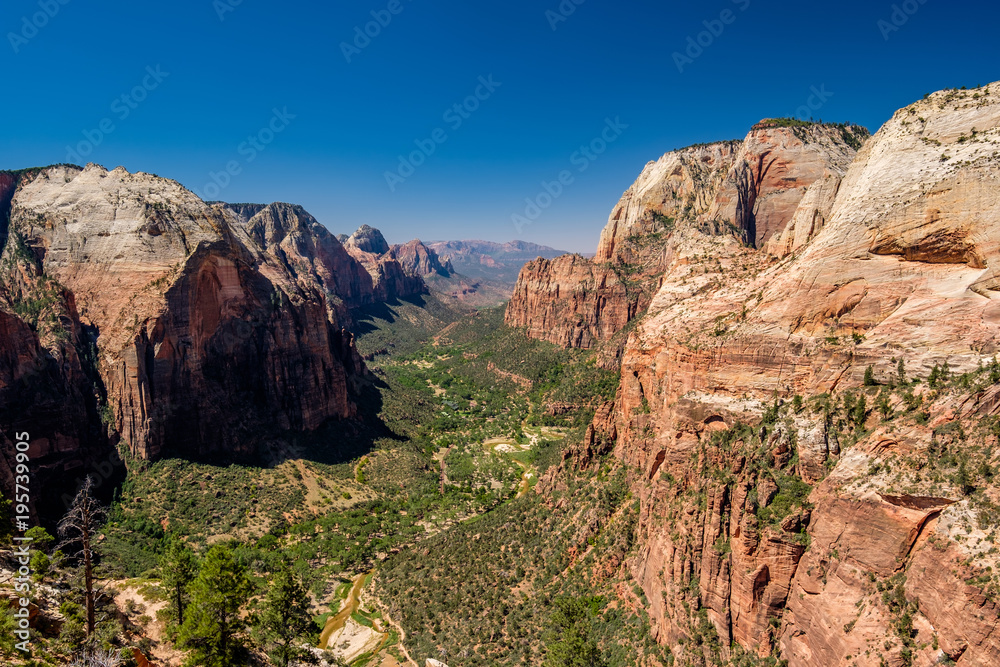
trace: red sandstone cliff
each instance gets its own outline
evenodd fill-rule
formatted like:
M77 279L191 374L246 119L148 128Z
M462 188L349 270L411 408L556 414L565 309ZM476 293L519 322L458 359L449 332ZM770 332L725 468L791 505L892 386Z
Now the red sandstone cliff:
M50 376L32 381L36 391L53 391L53 409L68 413L86 409L87 403L72 392L89 394L115 434L135 457L252 453L262 433L277 429L310 430L327 419L353 416L352 383L365 372L348 331L344 330L329 299L340 290L345 301L366 299L366 273L301 209L280 205L262 208L246 221L224 205L208 205L173 181L90 165L85 169L57 166L22 179L10 208L10 238L3 251L3 309L19 316L8 324L16 334L1 342L3 387L12 391L34 356L55 367ZM58 440L66 466L88 443L101 441L74 433ZM41 432L58 429L57 425L32 427ZM94 423L79 415L71 423ZM84 364L77 350L89 355Z
M344 241L344 245L352 257L362 264L372 277L377 300L383 301L425 293L427 289L421 275L414 273L407 273L403 265L392 253L392 249L379 230L363 224L358 230Z
M581 466L607 451L634 468L633 491L641 501L638 553L627 566L647 596L657 638L671 647L679 664L722 664L737 649L786 659L791 667L838 665L995 665L999 657L995 530L998 493L994 480L1000 371L987 373L1000 341L997 267L1000 260L1000 83L975 91L943 91L900 111L846 164L828 158L847 155L832 128L827 137L838 151L796 149L805 164L775 158L799 139L791 129L760 128L752 132L699 223L675 230L659 288L625 346L618 399L602 409L572 461ZM748 243L717 235L706 223L729 215ZM560 306L534 307L522 292L519 321L530 323ZM601 256L610 257L626 234L605 231ZM946 387L937 380L945 363L950 374L967 374ZM773 146L769 159L746 159L767 152L753 146ZM693 642L717 633L719 644Z
M821 228L845 170L867 132L855 126L812 125L801 127L777 127L761 122L743 140L696 146L668 153L655 162L650 162L612 211L593 260L574 257L532 261L524 267L507 310L506 324L528 328L529 335L569 347L589 347L614 335L647 309L654 295L664 282L705 287L704 274L717 272L717 261L739 252L733 241L738 238L747 246L756 247L777 238L769 249L778 255L798 246ZM718 239L711 247L703 247L703 237Z

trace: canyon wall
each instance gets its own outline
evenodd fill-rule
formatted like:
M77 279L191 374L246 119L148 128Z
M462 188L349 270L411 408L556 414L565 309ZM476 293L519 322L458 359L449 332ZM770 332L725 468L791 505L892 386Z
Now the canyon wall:
M164 456L253 455L264 433L312 430L329 418L350 418L356 411L351 389L366 373L345 324L347 307L374 299L371 277L328 232L299 207L278 204L237 211L220 204L207 204L172 180L90 165L50 167L22 179L11 204L9 241L4 248L0 314L12 335L4 337L0 388L17 394L26 381L34 391L51 393L52 410L66 416L47 424L34 413L14 411L17 401L0 400L6 409L5 432L28 430L41 435L31 445L41 457L49 447L60 449L62 465L68 467L89 449L111 450L116 441L126 456L153 459Z
M609 339L644 312L665 281L676 285L705 283L700 276L715 271L715 263L738 253L737 244L750 248L766 245L773 254L785 255L821 229L847 166L868 133L861 127L816 124L787 126L775 121L761 121L744 140L701 145L667 153L657 161L649 163L613 209L592 261L576 256L530 262L522 270L506 313L507 325L527 328L529 335L564 346L588 348ZM719 239L719 243L704 248L703 237Z
M997 268L1000 256L1000 83L976 90L942 91L899 111L848 161L862 133L850 127L821 126L811 148L801 129L760 124L738 148L704 214L675 228L665 249L670 255L644 317L636 323L624 349L618 398L603 408L567 464L584 467L608 452L635 469L632 490L641 503L638 551L627 567L645 594L658 640L670 646L679 664L721 664L740 651L779 657L793 667L836 665L991 665L999 663L995 530L999 492L992 480L1000 429L991 428L1000 409L1000 367L990 373L1000 333ZM608 224L598 256L608 261L629 236ZM530 326L543 311L529 306L527 279L512 323ZM943 386L943 376L960 378Z

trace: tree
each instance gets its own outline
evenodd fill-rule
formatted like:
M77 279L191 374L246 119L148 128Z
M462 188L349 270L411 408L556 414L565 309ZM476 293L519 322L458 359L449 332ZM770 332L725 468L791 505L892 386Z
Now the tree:
M56 539L43 527L39 526L34 526L25 532L24 536L31 539L33 546L42 551L48 552Z
M0 602L0 655L7 656L15 655L16 651L16 639L14 632L17 628L17 624L13 615L13 611L8 600L2 599Z
M51 562L48 556L42 551L35 551L31 557L30 562L30 567L34 574L34 578L39 582L43 582L51 567Z
M314 656L310 651L300 646L300 641L314 628L308 605L308 594L304 586L291 570L287 562L282 561L278 569L274 574L271 585L254 622L255 635L273 663L281 667L287 667L293 661L307 661Z
M195 578L198 572L198 565L193 551L180 539L174 538L170 542L160 566L162 587L168 592L169 600L169 609L178 626L184 625L184 613L189 601L189 595L188 588Z
M11 512L12 502L7 498L0 496L0 544L4 545L9 544L13 535L13 522L11 518Z
M556 608L551 617L552 629L549 636L555 640L548 647L544 667L604 667L606 664L595 641L589 637L590 617L594 611L588 602L577 598L560 598L555 601Z
M63 538L60 548L67 545L79 545L79 550L74 555L82 557L84 570L86 611L87 615L87 637L93 634L96 626L94 580L94 555L91 542L94 535L105 515L105 511L92 495L93 480L89 475L73 500L69 511L59 523L58 532Z
M907 383L905 364L903 358L899 358L897 365L897 373L898 383L905 386Z
M893 411L888 393L884 391L878 396L877 407L883 418L884 419L888 419Z
M962 459L954 478L955 485L958 486L963 495L969 495L975 490L972 484L972 478L969 473L965 459Z
M866 398L862 393L857 402L853 407L851 411L851 417L854 423L857 428L863 428L867 417L867 403Z
M869 365L865 371L864 378L863 382L864 386L875 386L878 384L874 376L874 370L872 365Z
M239 637L247 625L240 615L241 609L251 593L252 587L245 567L235 559L230 549L222 545L215 545L208 551L203 561L198 575L189 587L191 598L184 624L180 628L178 642L180 646L191 651L185 665L189 667L229 667L242 664L246 651Z

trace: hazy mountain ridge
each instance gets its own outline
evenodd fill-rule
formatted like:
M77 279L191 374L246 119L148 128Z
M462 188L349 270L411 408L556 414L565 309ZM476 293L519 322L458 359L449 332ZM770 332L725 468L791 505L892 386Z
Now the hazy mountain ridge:
M465 240L463 241L439 241L428 243L428 247L435 251L439 256L451 262L457 271L473 278L480 278L512 284L516 281L517 275L524 264L539 257L552 258L566 253L546 246L518 240L502 243L477 240Z

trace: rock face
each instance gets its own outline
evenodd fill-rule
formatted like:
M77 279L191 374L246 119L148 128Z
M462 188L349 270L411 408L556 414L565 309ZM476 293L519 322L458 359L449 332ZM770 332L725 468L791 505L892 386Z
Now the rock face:
M732 167L716 197L711 216L735 224L747 246L761 247L776 234L782 233L811 189L835 193L856 151L867 137L867 131L855 126L831 126L825 125L784 127L775 121L765 120L755 126L744 141ZM819 219L816 232L829 212L829 207L823 210L822 203L833 200L828 196L807 207L800 215ZM810 197L818 198L820 194L814 192Z
M690 638L718 634L718 660L728 659L730 642L751 653L780 655L790 666L935 664L990 665L1000 661L999 614L983 583L995 567L984 536L995 525L959 486L892 474L931 458L944 432L972 432L999 411L995 388L955 394L918 390L930 426L911 419L883 427L863 406L850 448L842 451L837 427L821 410L801 409L776 422L765 415L775 401L859 391L867 372L875 383L895 381L901 358L910 377L927 378L944 361L953 372L975 372L996 355L1000 331L997 267L1000 263L1000 83L972 91L941 91L898 112L847 164L860 133L849 127L782 128L764 122L740 145L732 145L730 165L711 171L719 188L687 223L675 222L656 292L625 346L616 403L599 411L574 462L582 467L606 450L638 470L632 491L640 500L639 551L628 567L648 599L657 638L685 660L697 662L707 656ZM507 317L540 336L543 315L553 330L552 312L580 310L530 298L552 284L552 267L523 272L518 306ZM597 260L612 261L629 238L629 220L642 220L647 205L631 203L634 193L620 205L603 236ZM565 285L558 285L551 300L573 304ZM808 504L789 503L813 484ZM983 447L992 448L997 436L984 433ZM957 438L952 446L979 451ZM646 172L640 182L664 182ZM729 226L738 239L716 231Z
M350 247L354 248L362 252L377 255L383 255L389 252L390 247L380 231L366 224L363 225L350 236L345 243Z
M526 327L530 336L567 347L590 348L598 341L610 338L635 316L638 306L614 271L579 255L565 255L552 260L539 258L525 265L521 272L505 314L505 321L509 326Z
M407 273L403 265L393 254L392 249L379 231L367 225L364 225L344 241L344 246L350 255L366 269L372 278L376 300L383 301L423 294L428 290L419 272ZM415 247L407 259L412 262L411 270L416 271L421 269Z
M398 261L407 275L412 276L438 276L447 278L456 273L448 260L442 263L438 255L419 240L413 240L405 244L392 246L388 252L389 256Z
M352 386L365 372L350 335L336 316L343 304L372 298L367 274L303 209L286 205L246 207L239 211L205 203L173 181L90 165L85 168L54 166L22 179L11 205L10 239L3 251L3 301L21 320L7 323L14 340L0 370L13 383L35 356L58 371L38 385L56 388L55 402L66 412L100 409L104 422L132 456L151 459L169 455L200 456L253 453L262 434L282 429L311 430L327 419L353 416ZM74 432L52 443L70 453L86 449L86 438ZM88 401L75 394L87 394L101 406L88 408ZM70 420L78 424L95 423L85 418ZM335 293L342 304L330 304Z
M510 326L526 327L532 336L569 347L589 347L610 338L647 309L656 291L667 281L679 285L702 283L708 268L691 264L713 264L714 251L704 256L704 237L715 237L730 256L734 253L729 238L741 240L744 246L757 247L779 237L769 249L783 255L802 244L822 227L847 166L868 132L855 126L812 125L781 128L767 120L755 126L743 142L732 141L696 146L668 153L655 162L650 162L612 211L592 261L578 257L533 261L523 268L505 319Z
M242 207L241 212L250 214L244 221L247 231L258 247L264 250L270 262L286 272L297 282L322 287L330 306L352 308L375 303L376 295L373 279L367 271L328 230L300 206L280 203L263 206L254 206L255 210ZM344 314L340 308L339 317L344 318Z

